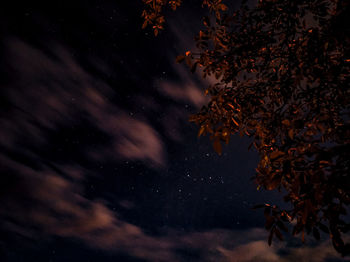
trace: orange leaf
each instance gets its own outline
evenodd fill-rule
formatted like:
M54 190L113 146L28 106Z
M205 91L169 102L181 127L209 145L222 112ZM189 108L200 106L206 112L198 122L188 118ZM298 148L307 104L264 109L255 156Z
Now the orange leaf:
M222 154L222 146L219 140L217 138L215 141L214 139L213 146L215 151L220 155Z
M198 137L199 137L203 134L205 130L205 126L203 124L200 128L200 129L198 133Z
M176 61L177 63L181 63L185 58L186 57L182 55L178 55L180 56L177 56Z
M285 155L285 153L281 151L277 151L279 150L272 152L270 155L270 159L273 160L278 158L284 155Z
M288 132L288 136L292 139L294 138L294 130L292 129L291 128Z
M290 121L287 119L286 119L282 121L282 125L283 124L287 126L290 126Z

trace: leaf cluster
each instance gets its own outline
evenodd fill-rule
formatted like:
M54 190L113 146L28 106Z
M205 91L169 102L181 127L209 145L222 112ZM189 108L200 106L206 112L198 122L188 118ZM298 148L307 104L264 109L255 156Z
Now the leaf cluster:
M204 77L215 77L217 83L212 85L205 91L211 101L189 120L199 124L199 136L208 134L213 142L214 149L220 154L222 150L222 142L229 143L230 136L237 133L251 137L260 157L259 163L256 169L255 180L258 186L270 190L276 190L287 192L283 199L291 205L291 210L282 210L275 206L265 205L266 228L270 230L269 245L274 235L282 241L283 236L280 230L287 231L287 225L293 221L293 235L301 234L303 242L306 234L312 234L316 239L320 239L320 231L329 234L335 249L343 255L350 255L350 244L345 244L342 236L350 231L350 223L345 221L350 202L350 178L349 173L350 161L350 110L349 106L350 94L349 84L350 80L350 1L330 0L259 0L254 6L250 6L244 1L238 10L231 13L221 0L204 0L203 5L208 7L209 15L203 18L203 28L195 38L197 46L196 56L191 51L177 58L178 63L185 60L194 72L200 66Z

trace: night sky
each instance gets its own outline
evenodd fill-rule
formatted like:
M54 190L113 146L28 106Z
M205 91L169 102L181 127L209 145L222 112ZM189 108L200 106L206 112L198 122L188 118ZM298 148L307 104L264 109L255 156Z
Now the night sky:
M201 74L191 74L186 66L174 63L176 56L194 47L193 35L200 29L201 10L199 1L188 1L175 13L169 13L166 29L156 38L151 31L141 29L142 0L83 0L19 1L13 0L1 5L0 12L0 109L0 261L136 261L224 261L347 261L336 254L328 240L316 243L311 237L303 246L300 239L286 236L287 242L275 242L268 248L262 210L252 210L253 205L264 203L280 204L281 193L257 190L253 178L258 156L254 150L248 151L250 140L238 136L232 138L230 145L224 148L222 156L218 156L212 148L209 138L197 138L198 127L188 122L188 117L199 110L208 99L202 92L214 80L201 78Z

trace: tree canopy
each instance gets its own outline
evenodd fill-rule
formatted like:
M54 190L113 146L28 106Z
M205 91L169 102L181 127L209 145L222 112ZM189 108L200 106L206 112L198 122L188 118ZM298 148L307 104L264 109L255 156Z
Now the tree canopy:
M270 232L268 240L270 245L274 235L282 241L283 237L281 231L288 231L288 224L292 222L293 235L300 234L303 241L306 234L312 234L316 239L320 239L320 231L329 234L335 249L343 255L350 255L350 244L344 243L344 236L350 229L350 224L346 220L350 202L350 135L349 83L350 77L350 5L348 0L261 0L251 3L244 0L238 10L229 10L223 0L203 0L203 7L208 8L208 16L203 17L203 27L195 38L197 50L187 52L177 58L177 62L186 61L193 72L199 67L205 77L213 75L217 81L206 89L205 93L210 96L210 102L189 119L199 125L199 135L210 135L214 148L220 155L222 143L229 143L230 136L237 133L251 137L260 158L256 171L255 178L258 186L270 190L277 189L284 193L284 200L292 207L287 210L268 204L260 205L265 209L266 227ZM164 9L169 7L175 10L181 4L181 0L143 0L145 4L144 17L144 27L151 25L156 36L164 25Z

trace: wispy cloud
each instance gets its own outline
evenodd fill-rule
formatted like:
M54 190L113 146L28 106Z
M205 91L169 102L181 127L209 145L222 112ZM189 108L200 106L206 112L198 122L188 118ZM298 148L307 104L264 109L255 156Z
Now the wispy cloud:
M0 132L0 145L13 148L13 144L19 142L15 140L23 139L23 135L37 145L41 145L47 142L45 133L47 129L52 130L63 125L70 126L82 119L86 119L98 130L106 134L110 138L111 144L95 153L93 148L88 148L88 153L96 157L100 153L104 153L104 158L108 152L111 157L135 160L140 160L153 166L159 167L165 164L166 154L162 141L157 131L148 123L147 119L139 119L129 115L126 111L109 101L117 94L113 89L103 81L86 72L65 49L57 45L49 56L40 50L34 48L25 43L15 39L6 41L10 71L17 77L11 81L11 86L5 88L5 94L13 106L7 117L1 117L0 122L2 128Z
M8 217L3 225L7 229L29 238L56 236L75 238L79 239L92 247L117 251L126 253L136 257L148 259L152 261L175 261L171 251L174 243L146 235L139 227L122 220L108 208L107 203L100 199L90 200L84 197L83 185L85 172L81 167L60 167L60 171L64 172L64 176L47 167L43 167L38 171L3 157L1 161L7 168L7 172L12 172L26 189L25 191L15 192L8 198L2 198L0 202L3 207L0 212L3 217ZM15 187L20 189L20 184Z
M197 109L203 106L208 101L204 94L204 90L208 85L207 81L203 80L198 83L195 82L195 75L191 74L189 70L185 70L183 65L174 64L174 61L170 61L173 65L173 69L176 73L179 78L174 81L168 81L170 80L162 81L158 81L157 84L159 87L159 91L167 96L168 96L175 100L180 101L184 103L188 103L196 107ZM175 55L169 55L171 58L175 57Z

